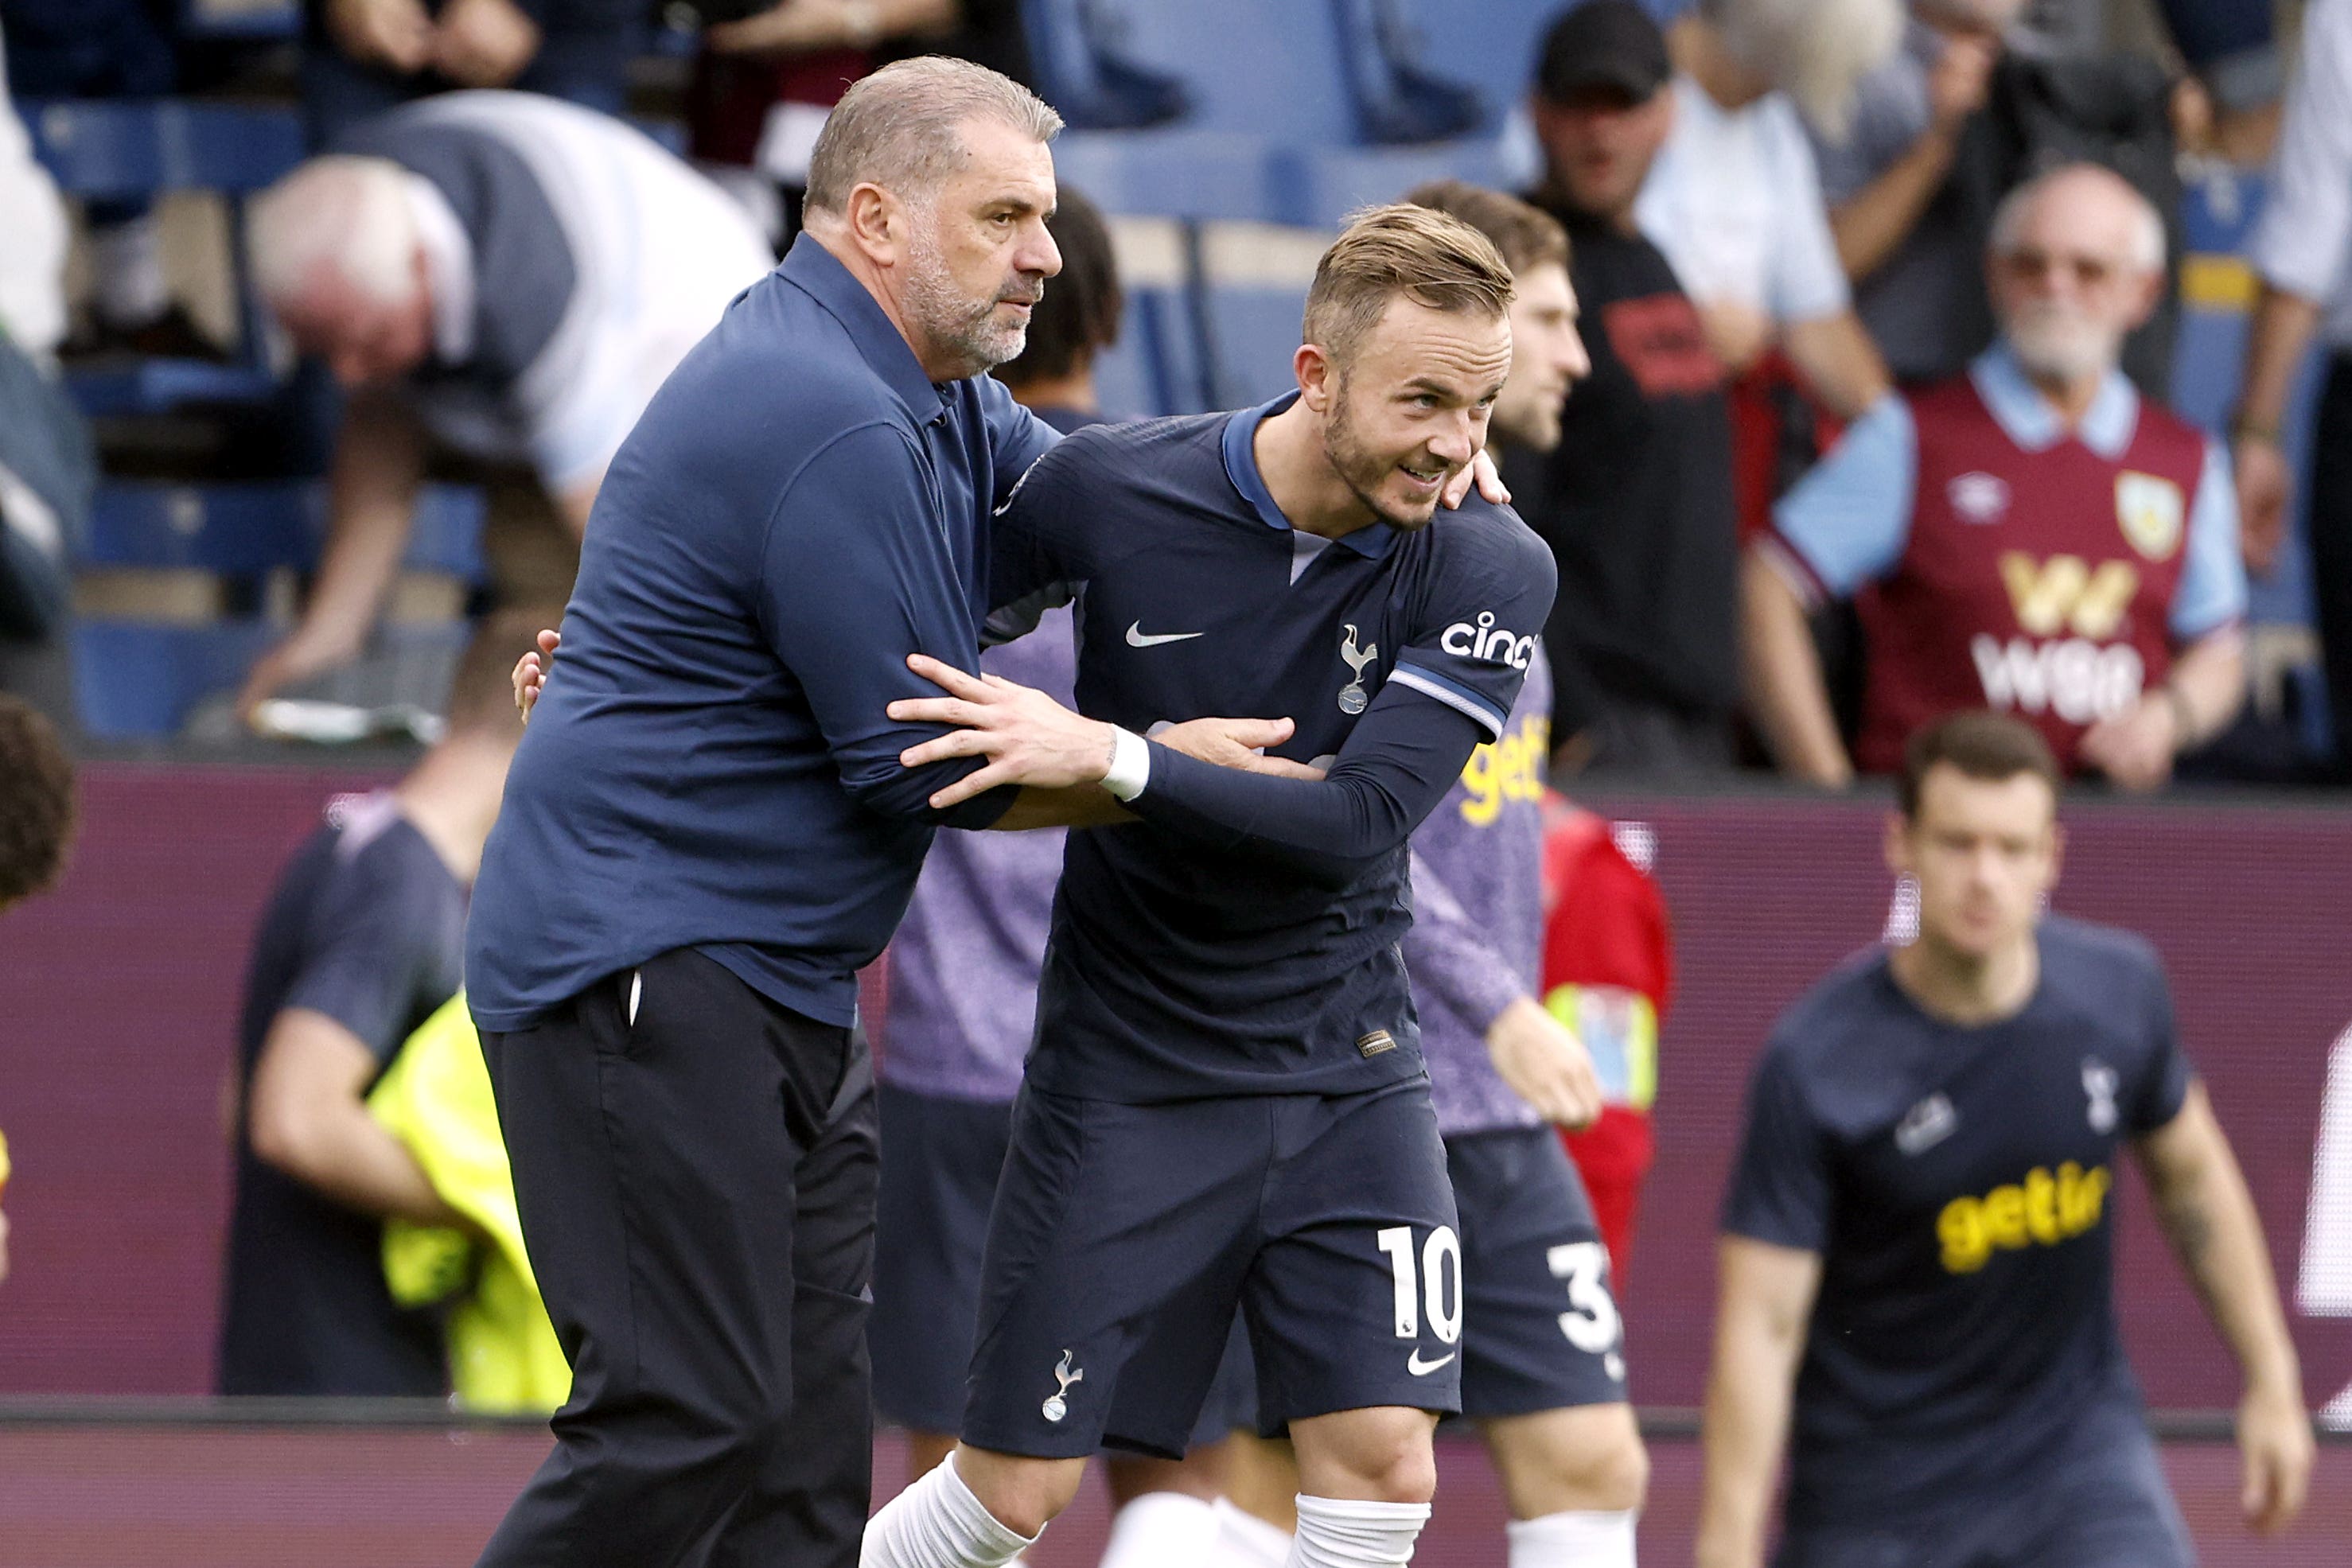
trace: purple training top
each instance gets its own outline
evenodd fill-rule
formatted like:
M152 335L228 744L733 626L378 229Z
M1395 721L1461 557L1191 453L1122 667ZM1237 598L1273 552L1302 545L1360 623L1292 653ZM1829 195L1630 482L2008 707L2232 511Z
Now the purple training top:
M887 952L888 998L880 1058L883 1078L896 1087L928 1095L1006 1103L1016 1097L1034 1030L1037 988L1064 848L1064 830L1004 832L940 831L923 866L908 909ZM1050 611L1030 634L982 653L981 669L1042 691L1074 707L1075 645L1071 612Z
M1542 888L1543 796L1549 745L1551 683L1547 663L1538 650L1500 740L1478 747L1454 788L1412 838L1414 924L1402 945L1442 1133L1447 1135L1538 1124L1542 1118L1494 1071L1485 1043L1486 1028L1512 1000L1538 994L1544 924Z

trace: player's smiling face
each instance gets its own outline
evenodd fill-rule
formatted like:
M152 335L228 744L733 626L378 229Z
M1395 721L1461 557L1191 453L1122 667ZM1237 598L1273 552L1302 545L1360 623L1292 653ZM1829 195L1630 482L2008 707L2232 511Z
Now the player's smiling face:
M943 369L958 377L976 374L1015 358L1024 349L1033 309L1062 259L1045 224L1055 209L1056 184L1047 145L1008 125L975 119L961 130L966 156L929 203L917 199L908 208L914 233L905 288L908 326L926 340L919 355L935 377Z
M1324 424L1324 453L1343 483L1375 517L1402 530L1422 528L1433 517L1444 486L1484 448L1492 413L1512 366L1512 339L1507 317L1438 310L1401 297L1392 300L1347 364L1337 367L1337 388Z
M2055 823L2055 796L2044 779L2028 771L1996 780L1973 777L1948 763L1937 763L1921 779L1916 814L1890 824L1886 853L1891 869L1912 879L1918 889L1920 938L1964 959L1983 960L2030 936L2058 869L2063 835Z

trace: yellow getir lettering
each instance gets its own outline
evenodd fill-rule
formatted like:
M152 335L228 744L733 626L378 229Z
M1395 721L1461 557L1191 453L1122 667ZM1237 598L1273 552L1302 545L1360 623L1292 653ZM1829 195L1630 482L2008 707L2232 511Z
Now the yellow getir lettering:
M2053 1245L2070 1233L2063 1228L2057 1202L2058 1184L2048 1170L2038 1166L2027 1174L2024 1185L2026 1226L2033 1239L2043 1245Z
M2103 1218L2105 1200L2114 1183L2110 1171L2103 1166L2084 1172L2076 1162L2062 1163L2054 1176L2045 1167L2035 1166L2017 1184L2004 1184L1979 1197L1953 1198L1937 1215L1937 1230L1944 1268L1955 1274L1978 1272L1995 1249L2020 1249L2032 1245L2053 1246L2094 1229Z
M1468 793L1460 807L1463 818L1472 825L1483 827L1491 823L1499 812L1502 798L1496 773L1496 746L1488 742L1475 748L1463 772L1462 780Z
M1963 1197L1948 1202L1937 1218L1937 1235L1942 1246L1942 1262L1948 1271L1958 1274L1971 1273L1980 1269L1989 1258L1990 1249L1983 1222L1981 1207L1974 1197Z

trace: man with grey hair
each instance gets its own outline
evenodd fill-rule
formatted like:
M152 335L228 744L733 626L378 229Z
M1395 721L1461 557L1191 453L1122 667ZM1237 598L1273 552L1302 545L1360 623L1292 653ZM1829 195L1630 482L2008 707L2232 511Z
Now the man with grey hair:
M856 1010L857 977L898 925L936 826L1015 829L1112 821L1113 799L1099 787L982 789L934 809L976 766L916 756L945 726L890 716L893 705L936 691L913 667L971 674L990 595L990 518L1055 436L982 372L1017 354L1058 254L1052 239L1054 111L1011 80L967 62L920 57L871 74L845 94L814 148L803 234L779 268L742 294L660 390L616 455L596 503L563 632L563 677L547 682L484 860L469 923L467 979L510 1152L525 1240L575 1379L553 1454L488 1546L484 1564L783 1564L841 1568L856 1562L870 1490L870 1414L865 1333L876 1203L876 1094ZM1260 771L1293 767L1253 755L1290 733L1287 725L1200 717L1155 737L1166 748Z
M255 202L248 240L259 292L299 350L321 356L351 397L334 450L329 538L318 577L297 628L254 667L242 692L244 709L343 664L358 653L393 583L428 465L484 483L491 502L484 546L497 594L512 604L561 603L570 590L579 536L606 465L664 377L717 320L728 301L773 265L753 221L713 184L635 130L605 116L535 94L466 91L405 107L352 130L333 154L306 162Z
M1923 723L1963 707L2014 711L2040 729L2068 772L2096 772L2124 789L2152 789L2169 779L2176 757L2226 727L2243 699L2242 619L2246 600L2234 497L2225 455L2197 429L2139 397L2116 365L2124 339L2154 308L2164 280L2164 237L2158 214L2126 181L2104 168L2075 163L2038 177L2010 194L1996 212L1986 270L2001 338L1960 376L1881 402L1776 508L1773 529L1750 549L1742 586L1749 702L1782 769L1823 786L1898 768L1905 738ZM1850 758L1833 718L1805 614L1824 597L1854 598L1864 634L1867 680L1860 731Z

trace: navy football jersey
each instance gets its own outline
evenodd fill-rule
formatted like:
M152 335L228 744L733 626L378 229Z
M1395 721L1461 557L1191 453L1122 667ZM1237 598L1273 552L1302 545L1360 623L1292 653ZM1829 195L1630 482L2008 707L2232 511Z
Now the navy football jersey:
M2052 916L2039 926L2039 986L2017 1016L1976 1028L1935 1019L1897 986L1883 951L1849 963L1792 1008L1778 1023L1751 1083L1747 1128L1722 1218L1727 1232L1821 1254L1823 1270L1796 1391L1788 1520L1793 1525L1898 1511L2000 1486L2029 1469L2075 1421L2102 1407L2137 1406L2112 1305L2113 1200L2123 1142L2162 1127L2179 1112L2190 1077L2158 959L2137 936Z
M1282 791L1326 790L1373 807L1408 805L1413 820L1359 835L1378 847L1357 861L1314 862L1242 829L1221 840L1180 821L1185 767L1223 774L1155 747L1151 785L1133 808L1144 821L1071 834L1044 975L1029 1081L1059 1094L1139 1103L1228 1093L1352 1092L1421 1073L1417 1028L1398 943L1411 921L1404 836L1448 789L1476 744L1498 737L1530 661L1554 585L1549 552L1513 513L1474 497L1417 531L1375 525L1333 541L1294 531L1265 488L1252 452L1255 429L1297 394L1255 410L1083 430L1039 459L998 519L992 598L1003 605L1063 585L1077 602L1078 709L1140 734L1204 716L1290 717L1297 729L1280 755L1330 766L1335 784L1247 779ZM1384 750L1381 789L1363 789L1373 761L1349 747L1360 725L1368 736L1411 736Z

